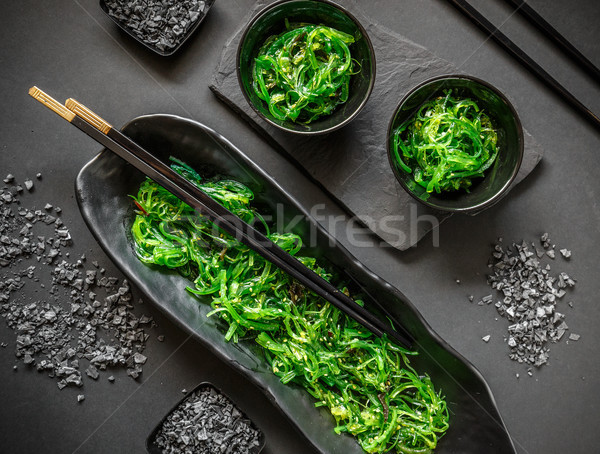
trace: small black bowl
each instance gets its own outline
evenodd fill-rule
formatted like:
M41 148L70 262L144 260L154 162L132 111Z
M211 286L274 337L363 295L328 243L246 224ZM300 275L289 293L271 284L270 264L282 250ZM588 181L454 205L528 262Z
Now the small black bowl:
M176 46L166 50L163 50L149 43L145 42L139 37L136 34L133 29L109 13L109 9L106 3L106 0L99 0L100 7L107 15L110 18L125 32L137 41L159 55L164 56L169 56L175 53L188 39L197 29L208 13L215 1L216 0L204 0L205 6L202 13L188 30L180 37Z
M224 397L231 402L234 406L241 414L241 420L248 422L253 429L259 432L259 444L248 452L248 454L259 454L263 449L265 445L265 437L263 432L238 408L228 396L209 382L202 382L194 389L186 394L161 420L148 437L146 441L146 448L149 454L162 454L162 451L156 443L156 438L163 424L170 414L174 411L185 401L195 393L201 391L210 390Z
M391 120L388 128L387 143L388 159L395 175L402 187L414 198L425 205L441 211L471 213L478 212L492 205L501 198L517 175L522 161L524 149L523 131L517 112L505 96L497 89L487 82L468 75L445 75L432 78L416 86L403 97ZM397 127L414 115L423 103L438 96L442 96L447 89L452 89L452 95L473 99L486 113L492 121L497 131L499 152L494 163L485 173L483 178L475 179L468 192L464 190L438 193L427 193L425 189L414 182L411 175L400 168L393 156L393 133Z
M256 15L246 27L239 44L237 54L237 76L242 91L248 103L267 122L283 130L303 134L319 134L333 131L349 123L365 105L373 89L375 78L375 53L371 42L364 27L344 8L328 0L283 0L268 6ZM285 19L292 23L304 23L328 26L354 36L355 41L350 47L352 57L360 64L361 71L350 78L350 93L347 102L340 106L331 114L315 120L308 125L287 120L281 121L273 117L265 103L252 91L252 66L260 48L268 37L285 32Z

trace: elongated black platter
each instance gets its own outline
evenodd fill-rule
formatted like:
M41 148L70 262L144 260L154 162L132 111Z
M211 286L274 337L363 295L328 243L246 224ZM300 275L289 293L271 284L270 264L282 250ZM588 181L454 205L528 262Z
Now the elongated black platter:
M174 116L157 114L135 118L122 131L167 163L169 156L176 156L208 176L217 174L231 177L248 185L255 193L255 203L263 210L275 211L278 204L284 207L284 217L289 220L300 214L303 220L295 225L294 232L306 238L310 232L316 232L316 244L302 252L328 262L343 274L342 279L353 283L364 295L375 295L377 300L365 298L367 308L380 304L395 320L400 320L415 340L415 345L420 354L411 361L419 372L429 374L437 388L442 389L451 412L450 429L440 442L436 454L502 454L516 451L503 423L488 385L478 371L439 337L400 291L368 270L340 244L310 218L308 211L289 195L283 187L222 136L200 123ZM83 217L97 240L120 268L155 304L184 330L193 335L262 390L274 404L284 413L318 450L324 453L358 454L364 452L351 436L334 434L334 419L324 408L314 408L314 399L302 389L282 384L269 370L258 347L250 343L226 343L214 317L208 320L210 297L199 298L184 291L188 281L179 274L141 264L133 253L129 231L134 215L130 194L135 194L144 176L111 152L104 150L81 170L76 181L77 198Z

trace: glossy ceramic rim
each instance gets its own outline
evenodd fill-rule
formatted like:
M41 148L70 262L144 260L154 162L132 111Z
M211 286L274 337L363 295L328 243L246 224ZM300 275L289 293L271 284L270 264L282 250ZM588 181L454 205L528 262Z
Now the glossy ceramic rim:
M431 208L442 211L454 213L472 213L480 211L491 206L500 200L504 195L515 179L518 173L522 163L524 152L524 137L522 125L519 117L513 105L501 91L488 82L473 76L462 74L449 74L432 77L420 83L407 92L403 97L394 111L389 122L386 139L386 146L388 161L396 179L405 191L413 198L419 202ZM518 135L518 150L519 154L517 162L512 171L511 175L499 191L481 203L467 207L457 208L444 207L420 198L413 192L399 176L399 172L395 165L390 144L390 139L392 136L394 123L397 115L406 101L415 93L422 88L440 80L467 80L475 82L489 89L499 96L508 107L514 119Z
M329 0L279 0L264 8L255 15L245 27L244 31L238 44L236 55L236 73L239 87L246 101L259 116L263 120L279 129L290 133L310 136L315 135L326 134L341 128L349 123L360 113L370 97L374 87L376 76L376 60L374 48L366 30L356 17L349 12L346 8ZM255 24L266 14L270 11L281 6L283 4L298 2L312 1L327 4L339 10L356 24L367 44L371 55L372 67L372 75L370 79L368 89L363 99L352 114L336 125L326 129L318 131L303 131L293 130L277 123L264 115L254 104L244 88L240 71L240 62L242 46L245 41L248 34Z

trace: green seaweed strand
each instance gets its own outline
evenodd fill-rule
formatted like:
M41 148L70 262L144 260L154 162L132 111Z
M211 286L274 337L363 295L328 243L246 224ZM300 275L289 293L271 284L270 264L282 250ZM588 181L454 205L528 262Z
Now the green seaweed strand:
M351 56L349 45L354 42L354 37L330 27L318 25L303 25L291 29L277 36L270 37L263 45L254 61L252 71L252 86L256 95L266 103L271 114L278 120L287 120L308 124L320 117L331 114L338 105L348 101L350 79L354 72L355 63Z
M424 103L415 115L403 123L393 132L392 143L392 154L395 162L401 171L411 174L415 182L426 189L428 193L468 189L473 183L472 178L484 177L484 173L494 162L498 154L498 137L491 120L472 99L451 96L453 90L445 90L445 95Z
M316 406L327 407L337 422L335 432L352 434L367 453L381 453L393 450L403 454L431 453L448 427L448 412L445 401L427 376L419 375L410 365L409 356L417 354L388 341L387 337L378 338L324 300L310 292L258 255L220 231L204 218L198 217L190 207L150 180L145 180L134 199L139 210L131 229L136 253L141 261L177 270L194 282L188 289L193 294L208 295L212 298L210 315L221 319L226 341L254 342L263 347L264 355L272 371L282 382L302 386L316 399ZM206 181L181 162L173 167L237 215L248 221L262 219L250 203L254 195L247 187L231 180ZM327 280L333 277L312 258L297 255L301 250L301 239L295 234L269 232L269 238Z

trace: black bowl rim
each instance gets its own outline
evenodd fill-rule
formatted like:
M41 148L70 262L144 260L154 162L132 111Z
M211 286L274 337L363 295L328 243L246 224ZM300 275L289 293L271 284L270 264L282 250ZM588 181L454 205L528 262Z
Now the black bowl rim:
M146 439L146 449L148 453L153 453L154 440L160 428L170 414L178 408L184 401L203 388L209 389L213 389L235 405L236 409L241 413L243 418L247 420L253 428L259 432L259 445L248 453L253 454L259 454L263 449L266 442L266 438L264 432L256 424L243 410L239 408L238 404L219 388L214 384L208 381L202 381L191 390L184 395L161 419L151 432Z
M180 48L190 37L196 31L200 24L204 20L212 6L216 0L205 0L206 9L201 17L199 17L195 24L190 28L178 44L173 48L167 51L163 51L143 41L132 32L130 28L126 26L108 13L108 8L106 5L106 0L99 0L99 4L102 11L122 30L141 44L150 50L161 56L170 56L180 49Z
M373 90L376 77L376 60L375 51L367 31L357 18L353 15L344 7L330 0L279 0L262 9L250 20L246 26L238 44L236 55L236 73L240 89L247 102L256 113L265 121L279 129L287 132L309 136L329 133L338 129L346 125L356 117L366 104ZM251 28L268 12L284 4L298 2L300 1L312 1L327 4L341 11L357 25L368 46L371 55L372 69L372 74L367 91L364 98L351 115L336 125L326 129L317 131L300 131L287 128L271 120L258 110L246 92L241 79L240 66L241 49Z
M516 178L522 163L524 152L524 137L522 124L516 110L513 105L505 95L497 88L490 83L479 78L465 74L447 74L433 77L426 80L416 85L405 94L394 111L389 122L386 140L386 147L389 163L396 179L407 193L417 201L427 206L437 210L455 213L469 213L478 212L493 205L501 199ZM484 201L476 205L465 207L453 208L441 206L418 197L404 182L399 176L392 157L390 143L390 139L395 118L400 109L410 96L420 89L434 82L444 80L469 80L477 83L489 89L498 95L505 103L509 108L515 121L518 134L519 152L518 160L510 177L499 191L491 197Z

